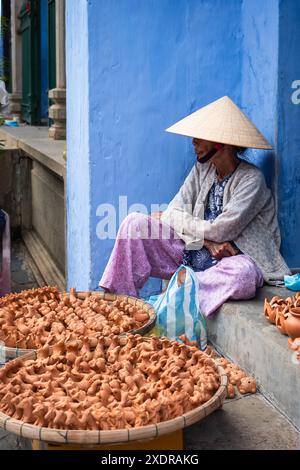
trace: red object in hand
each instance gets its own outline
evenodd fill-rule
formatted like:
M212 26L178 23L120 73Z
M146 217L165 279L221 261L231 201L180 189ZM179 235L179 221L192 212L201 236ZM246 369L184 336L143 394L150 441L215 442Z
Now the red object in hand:
M29 13L31 12L31 6L30 2L27 2L26 5L26 12Z

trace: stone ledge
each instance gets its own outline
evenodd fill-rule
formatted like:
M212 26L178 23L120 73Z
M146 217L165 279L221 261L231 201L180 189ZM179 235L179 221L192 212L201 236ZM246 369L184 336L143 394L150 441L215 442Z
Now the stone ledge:
M15 128L0 126L0 140L2 139L6 141L5 149L10 150L20 149L30 157L38 161L43 165L48 168L62 178L65 179L66 175L66 163L63 157L66 145L66 141L61 140L56 142L48 137L49 127L22 126Z
M291 295L293 292L281 287L265 286L259 289L254 299L243 301L231 301L224 304L219 313L208 319L209 340L219 352L231 360L237 363L249 373L254 375L258 379L259 388L263 395L277 408L299 429L300 425L300 403L299 399L300 383L300 363L296 364L293 360L293 352L287 346L287 336L282 335L275 326L266 321L263 312L263 302L266 297L270 298L275 295L286 297Z

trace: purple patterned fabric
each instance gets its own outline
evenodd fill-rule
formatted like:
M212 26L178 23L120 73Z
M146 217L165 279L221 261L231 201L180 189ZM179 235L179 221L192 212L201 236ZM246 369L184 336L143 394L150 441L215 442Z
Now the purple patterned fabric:
M177 268L181 264L184 247L184 242L178 238L173 230L168 226L155 219L140 213L132 213L127 216L120 226L115 244L109 260L99 285L114 293L138 296L138 291L150 276L165 279L170 279ZM157 231L157 239L149 239L150 228ZM163 225L168 231L169 237L162 239L162 229Z
M158 220L139 213L131 213L121 224L113 250L100 282L99 286L113 293L138 296L138 291L150 276L165 279L170 279L182 261L184 250L184 242L178 238L176 234L170 227ZM201 307L202 311L206 316L211 314L229 298L240 299L247 299L254 296L257 288L263 285L262 274L253 261L246 255L239 255L232 257L223 258L217 265L197 274L200 283ZM156 239L149 239L150 230L156 234Z
M240 254L235 256L225 257L219 261L216 265L202 272L197 272L196 275L199 280L200 308L203 313L208 316L215 312L223 303L229 299L242 300L253 298L257 288L262 287L264 283L263 275L261 271L250 257L246 255Z

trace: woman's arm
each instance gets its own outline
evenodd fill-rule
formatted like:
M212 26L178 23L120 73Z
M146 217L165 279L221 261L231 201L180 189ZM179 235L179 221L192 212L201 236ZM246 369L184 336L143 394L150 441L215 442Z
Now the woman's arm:
M226 241L233 241L242 233L245 228L262 209L270 197L269 191L266 186L264 178L261 173L257 172L243 180L236 188L229 202L224 208L223 212L213 221L205 221L204 233L205 239L220 243Z
M187 248L194 249L199 249L203 247L204 239L219 243L230 241L234 241L257 214L258 214L269 199L270 195L265 183L263 175L258 170L256 172L248 175L240 181L231 198L224 208L223 212L214 220L207 221L198 217L194 217L189 213L180 208L175 207L172 211L172 221L170 224L178 234L185 242Z
M238 249L230 242L226 242L218 243L207 240L204 240L203 246L210 252L211 256L219 260L223 258L224 257L234 256L240 253Z

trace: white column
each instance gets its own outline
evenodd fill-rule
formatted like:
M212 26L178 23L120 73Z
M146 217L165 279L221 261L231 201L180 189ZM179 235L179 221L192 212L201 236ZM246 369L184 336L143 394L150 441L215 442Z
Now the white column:
M20 24L20 21L18 17L19 12L23 2L23 0L10 0L11 4L11 59L12 81L12 92L9 97L9 113L21 116L22 83L22 45L21 36L18 32Z
M65 0L56 0L55 4L56 12L56 88L49 91L49 98L53 100L54 104L49 109L49 116L54 122L49 131L49 137L50 137L56 140L66 140L66 77L65 54Z

